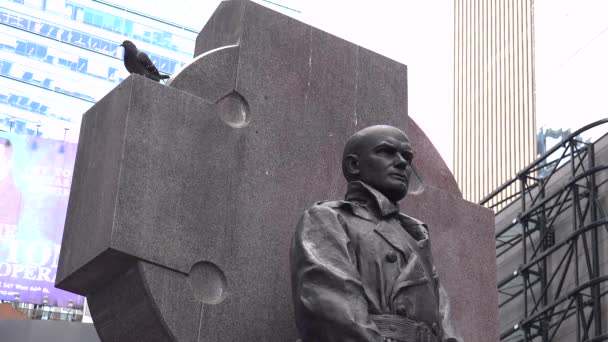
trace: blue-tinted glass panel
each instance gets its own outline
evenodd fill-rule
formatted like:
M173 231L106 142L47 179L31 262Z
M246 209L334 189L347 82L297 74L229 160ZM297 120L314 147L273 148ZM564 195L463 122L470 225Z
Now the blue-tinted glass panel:
M80 33L78 32L72 32L71 36L70 37L69 42L73 44L80 40Z
M83 58L79 58L78 65L78 71L81 73L85 73L87 72L87 68L88 60Z
M15 122L14 131L19 134L25 134L26 124L25 122L20 120L16 120Z
M123 34L126 36L131 37L133 33L133 21L126 19L125 18L125 23L124 30Z
M29 26L29 20L28 20L24 18L19 18L18 20L17 27L27 30Z
M7 61L0 61L0 73L3 75L7 75L9 74L12 63Z
M69 40L69 36L70 32L71 31L65 30L61 32L61 36L57 38L60 39L62 41L67 41Z
M80 40L76 42L76 45L87 47L90 45L90 41L91 37L87 34L82 33L81 36Z
M52 27L48 24L47 23L43 23L41 29L40 28L40 33L44 35L48 35Z
M103 19L101 15L97 13L95 13L93 19L93 23L91 23L95 26L100 27L102 26Z
M26 52L27 56L35 57L36 55L36 49L38 45L33 43L28 42L26 47L27 51Z
M108 71L107 78L110 80L114 80L115 78L115 74L117 70L114 68L110 67L109 69L108 67Z
M18 22L19 18L16 16L12 14L9 14L8 17L8 24L12 26L18 26Z
M52 26L47 35L53 38L57 39L59 38L59 34L61 31L58 27L54 26Z
M21 55L26 55L27 47L27 43L20 41L17 42L16 52Z
M93 23L94 14L91 11L85 10L83 19L84 23L91 24Z
M72 19L78 21L82 21L82 20L84 16L84 11L83 7L79 6L75 6L72 14Z
M42 46L38 45L36 48L36 58L42 59L46 58L48 49L46 46Z
M30 20L29 25L27 30L31 32L35 32L36 30L36 22L32 21L31 22Z
M114 30L112 31L119 33L123 32L122 31L123 23L123 19L121 18L116 17L115 19L114 17L114 25L113 23Z

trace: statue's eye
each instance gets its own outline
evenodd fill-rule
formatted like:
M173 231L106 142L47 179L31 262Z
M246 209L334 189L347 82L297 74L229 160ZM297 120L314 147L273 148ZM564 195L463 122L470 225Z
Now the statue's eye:
M404 159L409 163L411 163L413 158L413 154L409 152L405 152L401 153L401 154L403 158Z
M379 154L391 155L395 153L397 151L393 148L388 146L383 146L381 147L380 147L375 151Z

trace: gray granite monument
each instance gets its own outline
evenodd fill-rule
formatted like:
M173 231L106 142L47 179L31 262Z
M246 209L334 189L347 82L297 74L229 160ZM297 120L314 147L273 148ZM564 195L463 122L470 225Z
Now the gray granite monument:
M402 204L402 210L426 222L431 229L435 262L451 299L454 322L465 341L497 341L493 217L488 210L464 201L452 177L436 150L407 114L407 77L404 65L249 1L224 1L198 36L194 61L165 85L132 74L84 115L57 277L57 287L87 296L97 332L102 341L297 341L290 287L289 249L295 226L303 210L319 199L341 197L346 188L340 163L343 144L352 133L372 124L389 124L405 130L418 157L414 163L425 184L425 193Z

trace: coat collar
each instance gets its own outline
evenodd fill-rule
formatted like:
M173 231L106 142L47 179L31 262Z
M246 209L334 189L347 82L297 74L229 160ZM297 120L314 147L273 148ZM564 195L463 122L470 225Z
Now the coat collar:
M362 206L379 218L383 218L398 214L399 214L399 207L397 203L392 202L377 190L361 181L353 181L348 184L347 192L345 196L346 201ZM359 212L354 213L362 217ZM354 209L353 209L353 211L359 211Z
M386 227L386 223L383 219L393 217L399 221L401 225L416 241L420 241L428 239L428 228L426 224L412 217L399 212L399 208L398 204L392 202L377 190L363 182L359 181L354 181L349 183L344 203L349 205L353 213L362 218L378 223L376 230L395 247L401 249L398 237L392 235L391 230Z

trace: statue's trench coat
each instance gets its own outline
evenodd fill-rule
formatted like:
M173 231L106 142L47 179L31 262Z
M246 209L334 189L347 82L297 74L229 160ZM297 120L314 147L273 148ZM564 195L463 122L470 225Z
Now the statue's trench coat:
M397 206L376 190L361 182L350 182L345 201L319 202L308 209L301 217L293 241L291 252L292 291L297 325L303 342L379 342L383 339L369 315L389 314L402 316L426 324L441 340L448 337L444 334L445 298L434 268L426 225L415 219L400 213Z

